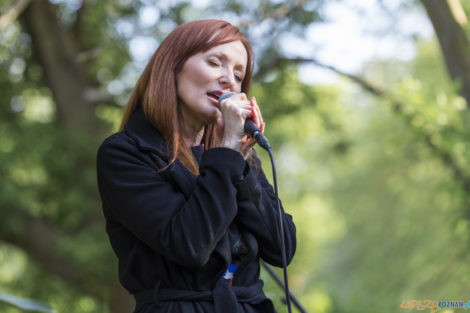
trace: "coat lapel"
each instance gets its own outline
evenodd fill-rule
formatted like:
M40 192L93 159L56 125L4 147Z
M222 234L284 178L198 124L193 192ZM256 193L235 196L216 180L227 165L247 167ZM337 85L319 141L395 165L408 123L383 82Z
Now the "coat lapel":
M134 139L140 150L148 152L159 168L163 168L171 159L172 155L163 137L157 129L152 124L148 122L140 106L131 116L125 127L125 131L130 137ZM189 199L196 185L197 177L190 171L177 159L163 174L174 184L175 184L184 195L186 199ZM216 245L215 250L225 261L225 266L229 265L231 261L231 250L227 232Z

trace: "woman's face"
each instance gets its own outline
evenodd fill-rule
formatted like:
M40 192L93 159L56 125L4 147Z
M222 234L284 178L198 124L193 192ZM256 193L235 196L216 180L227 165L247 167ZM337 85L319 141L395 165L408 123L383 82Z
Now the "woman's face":
M205 125L215 122L221 114L217 106L219 96L223 93L229 91L240 92L242 83L247 65L247 52L241 41L234 41L228 43L216 46L204 52L201 52L190 57L183 65L181 70L177 75L176 79L177 85L177 93L182 114L185 122L194 130L198 131Z

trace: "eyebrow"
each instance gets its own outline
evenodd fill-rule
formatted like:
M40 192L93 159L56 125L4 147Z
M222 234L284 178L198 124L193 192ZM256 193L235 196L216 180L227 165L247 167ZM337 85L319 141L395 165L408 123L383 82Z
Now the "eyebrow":
M209 56L213 55L223 59L226 60L228 59L228 57L225 53L221 52L214 52L210 54L209 55ZM240 63L239 63L235 65L235 68L238 70L242 70L243 74L245 71L246 67L244 66Z

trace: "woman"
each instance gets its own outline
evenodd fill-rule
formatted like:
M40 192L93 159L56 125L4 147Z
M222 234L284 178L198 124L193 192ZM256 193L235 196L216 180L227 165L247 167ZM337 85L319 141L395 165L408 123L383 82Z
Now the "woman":
M222 20L205 20L187 23L176 28L161 44L152 57L135 87L126 108L120 131L106 139L99 149L97 159L98 183L111 244L119 260L119 275L121 283L136 299L136 312L275 312L271 301L265 297L259 277L259 257L276 266L281 266L281 252L278 244L276 198L260 167L260 163L250 148L256 143L243 132L243 123L248 116L264 131L264 124L255 100L248 101L246 97L251 79L252 67L251 48L247 40L237 28ZM291 261L296 248L295 228L290 215L283 213L287 261ZM229 91L237 93L233 96L218 103L219 95Z

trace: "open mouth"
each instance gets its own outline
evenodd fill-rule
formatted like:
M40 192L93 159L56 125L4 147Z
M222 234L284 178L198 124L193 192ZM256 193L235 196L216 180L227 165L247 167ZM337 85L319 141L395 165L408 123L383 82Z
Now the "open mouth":
M207 95L211 97L216 99L218 102L219 96L218 95L211 93L207 93Z
M209 98L214 104L218 105L218 102L219 96L213 93L207 93L207 94Z

